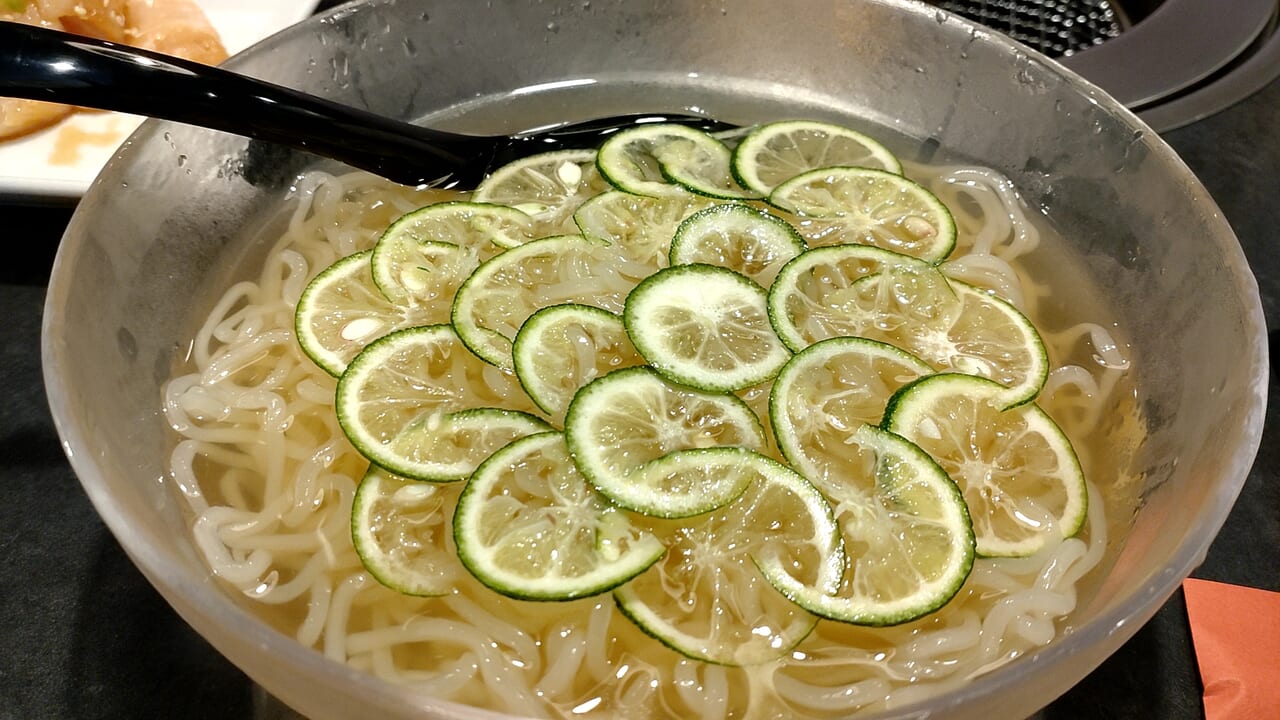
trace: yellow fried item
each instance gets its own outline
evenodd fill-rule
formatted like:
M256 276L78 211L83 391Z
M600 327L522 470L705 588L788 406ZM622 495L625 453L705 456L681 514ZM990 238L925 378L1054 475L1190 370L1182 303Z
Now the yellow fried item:
M0 20L40 26L152 50L207 64L218 64L228 56L216 30L200 8L193 0L0 0ZM70 106L24 99L0 98L0 141L22 136L53 125L74 111Z

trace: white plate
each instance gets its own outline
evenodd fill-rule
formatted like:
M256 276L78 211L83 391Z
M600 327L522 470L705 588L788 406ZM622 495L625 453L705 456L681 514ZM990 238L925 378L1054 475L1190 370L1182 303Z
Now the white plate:
M0 197L77 199L85 192L94 178L119 145L144 119L138 116L101 112L79 112L52 127L17 140L0 143ZM196 0L219 33L228 52L234 54L262 39L309 16L316 8L319 0Z

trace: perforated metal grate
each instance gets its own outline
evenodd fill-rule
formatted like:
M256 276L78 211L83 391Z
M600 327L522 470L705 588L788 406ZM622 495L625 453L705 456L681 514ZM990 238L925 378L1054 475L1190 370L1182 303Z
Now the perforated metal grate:
M1004 33L1052 57L1066 56L1104 42L1119 35L1122 30L1121 22L1109 0L930 0L932 4Z

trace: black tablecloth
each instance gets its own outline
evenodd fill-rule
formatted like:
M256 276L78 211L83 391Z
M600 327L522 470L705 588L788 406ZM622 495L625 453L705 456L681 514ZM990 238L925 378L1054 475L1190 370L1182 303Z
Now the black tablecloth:
M274 718L279 712L246 678L183 623L134 568L94 512L62 453L45 400L40 368L39 335L45 283L57 242L72 208L0 204L0 233L6 249L0 268L0 446L0 719L123 718ZM1269 328L1280 320L1280 140L1272 135L1280 125L1280 87L1278 83L1225 112L1165 135L1207 186L1239 235L1262 289ZM1114 657L1042 713L1046 719L1145 718L1194 719L1203 717L1201 689L1183 598L1179 592ZM1280 449L1276 447L1277 416L1270 411L1261 452L1237 505L1195 577L1280 591ZM1241 622L1278 622L1280 618L1250 618ZM1277 397L1274 375L1269 390Z

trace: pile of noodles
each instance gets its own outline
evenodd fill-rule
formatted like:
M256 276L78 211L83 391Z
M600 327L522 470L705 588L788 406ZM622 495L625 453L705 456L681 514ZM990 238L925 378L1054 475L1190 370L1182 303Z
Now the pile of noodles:
M292 215L259 278L229 287L197 332L182 371L168 383L163 399L166 416L179 437L171 457L172 478L191 509L194 540L218 578L261 605L268 621L326 656L426 694L517 714L649 717L822 717L899 706L956 686L1053 640L1062 630L1062 618L1077 606L1078 581L1101 563L1107 543L1107 523L1098 487L1110 481L1089 450L1100 423L1117 406L1117 383L1128 365L1109 331L1096 323L1041 328L1054 367L1038 401L1073 439L1090 482L1089 519L1083 532L1025 559L978 559L961 592L944 609L913 622L892 628L866 628L824 621L793 651L773 664L739 669L688 660L644 635L615 610L610 595L559 604L507 600L458 571L455 592L443 598L414 598L383 588L365 572L349 538L352 496L368 464L348 443L333 416L334 381L302 354L293 336L294 306L309 279L338 258L369 247L396 216L438 199L360 174L336 176L315 171L301 179L291 196ZM1048 288L1030 279L1019 261L1037 248L1042 238L1011 184L996 172L976 167L907 167L907 174L928 186L954 211L960 244L944 268L950 276L998 291L1038 323Z

